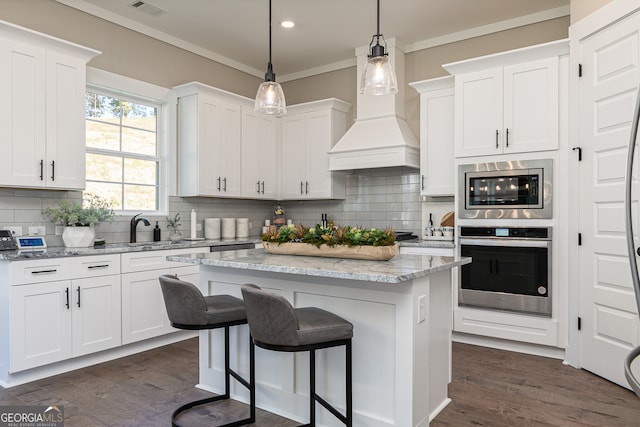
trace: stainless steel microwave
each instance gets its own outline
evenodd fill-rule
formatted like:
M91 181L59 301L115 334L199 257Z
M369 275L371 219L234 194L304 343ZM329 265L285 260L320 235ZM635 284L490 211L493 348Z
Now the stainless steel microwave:
M552 203L552 193L553 159L541 159L539 160L527 160L459 165L458 176L459 189L458 198L458 209L460 218L497 218L530 219L551 219L553 214Z

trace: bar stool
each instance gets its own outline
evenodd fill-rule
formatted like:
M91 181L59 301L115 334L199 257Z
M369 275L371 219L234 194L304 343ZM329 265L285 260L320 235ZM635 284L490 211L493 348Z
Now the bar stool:
M191 402L181 406L172 413L172 427L179 427L175 419L182 413L194 407L213 402L230 398L230 377L232 377L249 390L250 396L250 413L248 418L221 425L220 427L232 427L246 425L255 422L255 399L254 346L250 336L249 381L248 382L230 367L229 358L229 328L233 326L247 324L246 311L242 300L228 295L203 296L199 289L191 283L179 279L173 275L161 275L159 279L167 312L172 326L179 329L196 330L224 328L225 385L224 394Z
M315 307L293 308L285 298L275 293L267 292L252 284L248 284L241 287L251 334L254 344L264 349L283 352L309 351L310 359L310 423L305 425L315 427L315 402L318 402L348 427L352 427L352 352L351 341L353 334L353 324L330 312ZM315 350L345 345L346 369L346 412L343 416L337 409L316 393L315 386Z

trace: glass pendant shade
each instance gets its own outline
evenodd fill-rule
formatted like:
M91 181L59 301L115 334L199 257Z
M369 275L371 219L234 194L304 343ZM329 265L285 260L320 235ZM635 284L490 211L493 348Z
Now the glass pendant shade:
M259 86L255 101L255 111L273 115L282 115L286 114L286 105L284 93L279 83L272 81L265 81Z
M393 68L387 55L369 57L366 64L361 77L360 92L365 95L392 95L398 93L397 79Z
M286 114L286 104L284 94L281 85L276 82L275 75L271 61L272 53L272 37L271 30L272 2L269 0L269 58L265 80L259 87L255 99L254 110L265 114L274 115L282 115Z
M377 0L377 32L372 38L369 47L369 54L361 77L360 86L360 93L366 95L392 95L398 93L397 79L393 68L389 60L388 54L386 50L386 41L380 31L380 0ZM383 45L379 44L382 38Z

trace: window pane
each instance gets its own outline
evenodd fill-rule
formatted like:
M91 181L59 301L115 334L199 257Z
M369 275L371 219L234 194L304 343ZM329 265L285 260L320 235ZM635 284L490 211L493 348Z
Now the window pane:
M124 101L122 102L123 110L123 119L122 124L125 126L137 128L155 132L156 130L156 108L131 102Z
M122 185L120 184L103 183L87 181L86 185L85 194L89 193L97 195L111 203L112 209L117 210L122 210Z
M85 99L85 117L90 118L98 119L102 121L119 124L121 111L120 106L120 101L114 98L103 95L87 92Z
M125 192L124 209L127 210L157 210L157 188L155 187L135 185L124 185Z
M89 120L86 120L86 146L88 147L118 151L120 150L120 126L106 123L102 123Z
M142 130L127 128L122 127L122 151L132 153L155 156L156 154L156 133Z
M115 182L122 182L122 158L111 156L100 155L87 153L86 158L86 180L93 180Z
M124 166L124 181L127 183L152 185L156 185L157 181L157 162L153 161L136 159L125 159Z

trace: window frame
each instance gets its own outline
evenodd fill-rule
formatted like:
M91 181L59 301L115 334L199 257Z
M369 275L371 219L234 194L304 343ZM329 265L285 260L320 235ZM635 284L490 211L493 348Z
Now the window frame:
M123 99L134 102L147 103L157 108L157 124L156 135L158 167L158 205L157 210L116 210L116 216L131 216L141 212L147 215L167 216L169 207L169 194L175 194L175 186L170 187L169 182L175 182L175 166L170 164L169 159L175 159L176 147L176 128L175 123L177 111L177 98L172 90L134 79L101 70L91 67L87 67L86 91ZM104 150L92 149L91 153L104 154ZM123 158L138 158L135 154Z

